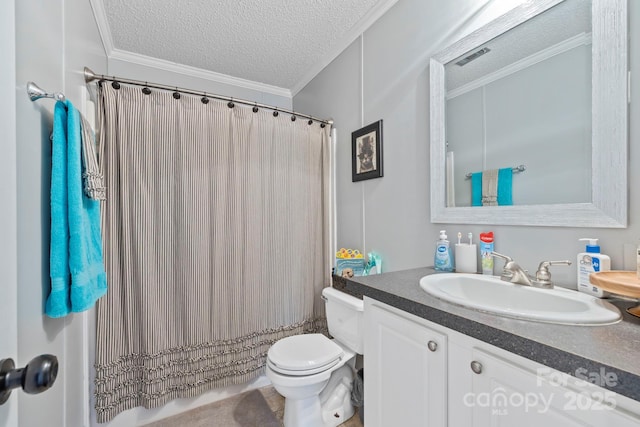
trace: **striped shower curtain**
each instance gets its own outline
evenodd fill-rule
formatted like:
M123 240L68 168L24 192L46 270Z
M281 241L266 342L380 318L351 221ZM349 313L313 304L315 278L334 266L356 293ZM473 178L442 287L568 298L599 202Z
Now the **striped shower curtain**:
M268 110L239 107L229 108L226 102L214 100L204 104L199 97L183 95L176 100L170 92L154 91L146 96L138 87L122 85L118 90L103 82L99 90L101 121L100 149L108 196L103 208L103 236L109 291L97 306L95 404L98 422L106 422L122 411L136 406L157 407L172 399L194 396L213 388L246 382L262 373L269 346L278 339L293 334L325 330L326 326L320 292L330 281L329 182L330 130L303 120L292 121L285 113L276 117Z

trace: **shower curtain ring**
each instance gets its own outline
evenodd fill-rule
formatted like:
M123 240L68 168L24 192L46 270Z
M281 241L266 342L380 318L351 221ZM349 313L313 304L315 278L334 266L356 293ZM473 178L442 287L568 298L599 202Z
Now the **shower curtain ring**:
M206 91L201 99L201 102L206 105L207 103L208 105L209 100L207 96Z
M148 82L145 82L145 87L143 87L142 92L143 94L148 95L152 92L148 86Z
M181 96L179 92L178 93L178 89L176 86L175 90L176 89L174 93L173 94L173 98L177 100L180 99Z
M275 117L278 117L279 113L277 109L273 112L273 116Z
M293 122L297 121L296 120L295 112L294 112L291 117L291 121Z
M260 110L259 109L257 106L257 103L256 103L253 108L252 110L255 114L256 113Z
M235 104L233 102L233 98L230 98L232 99L228 102L227 106L230 108L234 108Z

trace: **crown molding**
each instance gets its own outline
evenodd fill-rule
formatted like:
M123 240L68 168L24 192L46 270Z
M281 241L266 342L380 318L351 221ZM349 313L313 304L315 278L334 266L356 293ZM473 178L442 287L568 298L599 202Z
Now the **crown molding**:
M293 97L301 90L326 67L345 50L349 47L349 45L361 35L391 8L399 0L382 0L366 13L351 30L346 33L344 37L337 41L331 50L326 53L303 77L303 78L294 85L290 90Z
M90 0L91 7L95 18L98 29L107 57L110 56L114 49L113 40L108 22L103 0Z
M114 49L109 57L110 60L119 60L144 66L156 68L162 70L197 78L257 91L288 98L292 97L291 91L288 89L236 77L199 68L173 62L130 52L118 49Z

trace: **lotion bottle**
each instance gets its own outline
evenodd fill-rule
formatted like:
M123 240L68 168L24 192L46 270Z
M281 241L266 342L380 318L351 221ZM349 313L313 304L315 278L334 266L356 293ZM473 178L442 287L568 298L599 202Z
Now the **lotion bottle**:
M441 229L439 239L436 244L436 249L434 257L434 269L440 271L445 271L452 272L454 269L454 264L453 253L449 242L447 239L446 231Z
M600 247L598 244L598 239L590 238L583 238L579 241L587 241L585 252L577 254L577 283L579 291L601 298L608 297L610 294L591 284L589 277L591 273L610 270L610 257L604 254L600 253Z

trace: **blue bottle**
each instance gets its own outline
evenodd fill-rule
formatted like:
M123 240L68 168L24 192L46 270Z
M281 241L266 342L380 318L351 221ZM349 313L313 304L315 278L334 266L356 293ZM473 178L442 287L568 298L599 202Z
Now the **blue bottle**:
M434 269L440 271L445 271L452 272L454 269L454 264L453 253L449 242L447 239L446 231L441 229L440 233L440 237L436 244L436 249L434 257Z

